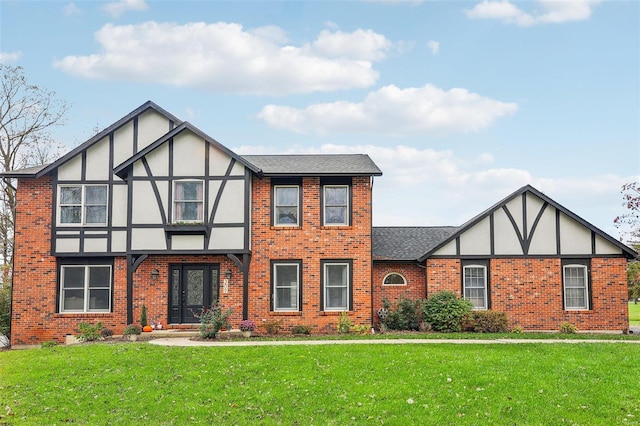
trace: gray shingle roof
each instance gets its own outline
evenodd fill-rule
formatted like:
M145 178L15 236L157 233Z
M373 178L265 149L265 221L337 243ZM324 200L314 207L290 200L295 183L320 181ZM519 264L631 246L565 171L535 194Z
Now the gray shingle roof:
M246 155L241 157L260 168L265 176L377 176L383 175L381 171L368 155L364 154L331 154L327 155Z
M460 228L452 226L438 226L434 227L374 227L372 235L373 257L374 260L410 261L415 261L455 233Z
M16 177L18 178L23 177L30 177L34 176L39 172L47 167L50 164L44 164L42 165L34 166L16 170L0 173L0 176L11 178Z

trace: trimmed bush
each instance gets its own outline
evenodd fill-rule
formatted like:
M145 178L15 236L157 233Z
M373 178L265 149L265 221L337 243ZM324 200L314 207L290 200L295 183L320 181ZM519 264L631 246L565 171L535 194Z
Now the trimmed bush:
M480 333L505 333L509 331L509 322L505 312L489 311L473 311L473 317L474 331Z
M574 334L578 331L577 327L573 324L569 322L564 322L566 323L562 323L560 327L559 332L563 334Z
M472 304L468 301L457 297L455 293L448 291L440 291L431 296L423 305L424 315L424 320L430 324L434 331L443 332L457 332L461 331L462 322L466 315L470 314L472 309Z
M378 313L379 317L388 330L419 330L420 324L423 318L422 306L424 301L420 299L415 300L403 297L392 307L387 307L389 304L387 300L385 304L386 311L384 317Z

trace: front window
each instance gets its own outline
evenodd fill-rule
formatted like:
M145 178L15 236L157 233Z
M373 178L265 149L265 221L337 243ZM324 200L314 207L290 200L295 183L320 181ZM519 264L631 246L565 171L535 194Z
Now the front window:
M65 265L61 267L61 275L60 312L111 312L111 266L107 265Z
M468 265L464 267L463 287L464 285L464 298L472 303L473 309L480 310L488 309L487 296L487 280L486 267L483 265Z
M59 219L61 224L94 225L106 225L107 221L107 205L108 193L106 185L66 185L59 188Z
M345 311L349 310L350 300L350 263L345 263L323 262L323 282L324 310L331 311L329 310Z
M174 199L174 222L203 222L203 181L181 181L175 182Z
M273 311L298 311L300 298L299 296L300 290L300 263L273 263Z
M349 185L325 185L323 188L323 193L324 209L323 213L324 221L324 225L349 225Z
M297 226L299 223L299 186L295 185L279 185L274 187L274 225L291 226Z
M564 297L565 307L566 310L585 310L589 309L588 300L588 290L587 267L584 265L578 265L572 264L563 266Z

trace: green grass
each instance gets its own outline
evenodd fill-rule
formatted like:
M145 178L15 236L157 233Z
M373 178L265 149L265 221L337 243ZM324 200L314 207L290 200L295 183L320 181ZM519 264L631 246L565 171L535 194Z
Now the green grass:
M165 347L140 343L118 344L95 344L0 352L0 424L22 425L79 424L283 424L287 425L410 424L465 425L485 424L512 425L589 425L640 424L640 397L637 391L640 374L639 344L610 343L537 344L335 345L315 346L207 347Z
M629 303L629 317L630 325L633 326L640 326L640 303L637 304L633 303Z

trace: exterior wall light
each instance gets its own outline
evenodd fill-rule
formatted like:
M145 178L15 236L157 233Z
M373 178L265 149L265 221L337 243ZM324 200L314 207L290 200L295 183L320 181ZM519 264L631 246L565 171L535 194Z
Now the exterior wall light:
M158 280L159 275L159 271L156 269L155 269L151 271L151 276L153 280Z

